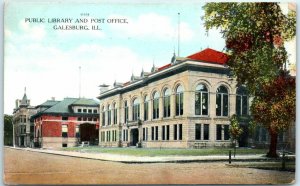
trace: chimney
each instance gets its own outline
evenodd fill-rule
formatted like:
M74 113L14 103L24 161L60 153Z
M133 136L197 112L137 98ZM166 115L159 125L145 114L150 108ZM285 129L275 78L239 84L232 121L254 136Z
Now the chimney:
M55 97L51 97L51 100L54 101L55 101Z

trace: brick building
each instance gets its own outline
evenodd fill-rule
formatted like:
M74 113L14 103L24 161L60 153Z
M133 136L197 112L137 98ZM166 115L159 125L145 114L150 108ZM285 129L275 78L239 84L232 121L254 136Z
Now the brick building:
M98 138L99 114L98 109L99 105L96 101L92 99L80 98L66 98L61 101L49 100L42 104L36 107L37 113L30 118L34 123L34 137L35 145L39 147L48 148L69 147L78 145L82 142L87 142L91 144L98 144Z
M240 141L241 146L247 145L247 124L249 113L249 98L244 87L237 87L237 82L230 76L230 72L226 64L228 57L223 53L209 48L189 56L185 58L173 56L171 63L159 68L153 67L150 73L142 71L140 76L132 76L130 81L126 83L119 83L115 82L113 88L109 89L105 86L101 86L99 99L100 103L99 146L123 146L162 147L191 148L196 148L206 146L227 146L230 144L229 133L230 115L237 114L242 118L241 123L244 128L245 132Z

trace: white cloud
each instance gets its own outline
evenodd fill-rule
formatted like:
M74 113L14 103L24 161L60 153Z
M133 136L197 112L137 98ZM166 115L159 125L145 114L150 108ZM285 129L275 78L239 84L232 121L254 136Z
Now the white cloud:
M116 32L131 36L132 37L151 37L161 39L173 39L177 38L178 31L178 27L176 24L172 24L172 20L169 17L160 15L155 13L150 13L146 14L143 14L136 18L129 17L118 15L112 15L108 18L125 18L128 20L128 24L109 24ZM195 34L188 24L185 22L180 22L180 27L181 41L188 41L192 40Z
M19 25L22 31L23 31L24 37L28 37L29 39L38 40L42 40L46 35L45 27L42 25L31 26L29 22L25 23L24 21L20 21Z

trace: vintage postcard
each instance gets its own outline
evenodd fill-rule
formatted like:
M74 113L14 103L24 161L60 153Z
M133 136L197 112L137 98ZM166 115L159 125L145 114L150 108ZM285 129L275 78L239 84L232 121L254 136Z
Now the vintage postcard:
M178 0L171 2L162 0L158 1L64 1L6 0L4 6L4 143L3 182L8 185L39 184L289 184L295 182L296 74L296 4L277 2L228 3Z

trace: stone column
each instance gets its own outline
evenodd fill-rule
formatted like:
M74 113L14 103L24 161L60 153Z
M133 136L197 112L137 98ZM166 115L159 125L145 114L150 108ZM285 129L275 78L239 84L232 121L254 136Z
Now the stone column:
M163 97L162 94L159 98L159 119L163 118Z
M170 117L173 118L175 117L176 113L176 93L173 92L170 96Z

